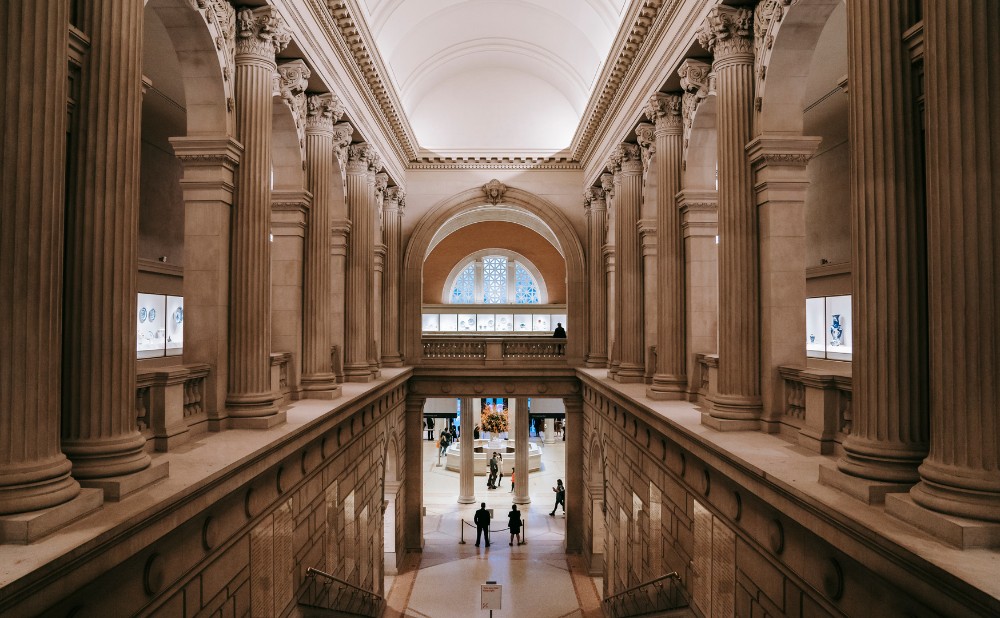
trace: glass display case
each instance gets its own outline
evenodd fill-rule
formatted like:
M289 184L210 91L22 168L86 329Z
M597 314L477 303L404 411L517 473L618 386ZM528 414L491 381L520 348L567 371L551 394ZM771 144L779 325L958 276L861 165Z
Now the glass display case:
M458 314L441 314L439 326L441 332L456 332L458 329Z
M514 317L514 330L520 332L530 332L532 329L532 316L529 314L516 314Z
M564 307L559 307L560 313L537 313L523 314L513 313L518 309L503 307L511 313L450 313L442 307L443 310L424 311L421 316L421 332L430 334L467 333L499 333L551 334L557 322L566 326L567 315ZM167 312L173 312L172 307L168 307Z
M166 295L138 293L137 298L136 329L136 350L138 359L160 357L165 355L167 314Z
M808 357L847 361L852 360L852 315L850 294L837 296L807 298L806 303L806 348Z
M547 314L533 314L533 331L538 332L551 332L552 329L550 320L551 316Z
M458 314L458 332L464 332L475 331L477 330L476 315L474 314Z
M495 330L501 332L508 332L513 331L513 326L514 318L513 314L497 314L496 319Z
M495 314L477 314L477 331L495 331Z
M440 316L437 314L424 314L422 317L422 332L436 332L440 330Z
M181 355L183 350L183 340L184 306L183 297L175 296L166 296L166 307L165 320L166 331L165 352L166 356L174 356Z

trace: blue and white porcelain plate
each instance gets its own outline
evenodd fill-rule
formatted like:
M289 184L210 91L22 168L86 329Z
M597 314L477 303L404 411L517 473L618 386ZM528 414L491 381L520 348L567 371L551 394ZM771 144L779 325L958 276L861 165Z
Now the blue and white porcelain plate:
M149 322L151 322L155 321L156 313L155 307L148 310L148 318Z
M138 316L140 323L145 322L146 320L147 315L147 311L145 307L141 307L138 312Z
M178 306L174 313L175 322L179 324L183 322L183 308Z

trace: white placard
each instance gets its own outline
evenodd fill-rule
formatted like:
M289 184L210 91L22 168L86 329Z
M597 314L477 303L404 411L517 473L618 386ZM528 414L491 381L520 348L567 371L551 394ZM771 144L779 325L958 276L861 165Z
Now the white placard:
M501 610L502 585L494 584L483 584L481 587L481 609L486 610Z

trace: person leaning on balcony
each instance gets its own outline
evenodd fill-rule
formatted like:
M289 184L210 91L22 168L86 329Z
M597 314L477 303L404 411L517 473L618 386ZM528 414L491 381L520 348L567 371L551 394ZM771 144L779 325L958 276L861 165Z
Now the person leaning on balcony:
M557 325L554 331L553 336L555 338L566 338L566 332L561 323L557 323Z

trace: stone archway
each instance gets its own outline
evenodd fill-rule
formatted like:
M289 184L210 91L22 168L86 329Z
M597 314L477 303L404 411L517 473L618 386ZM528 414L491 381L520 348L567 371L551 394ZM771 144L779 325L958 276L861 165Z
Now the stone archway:
M421 309L423 290L423 264L436 233L453 218L467 211L483 205L485 201L481 188L477 187L455 195L442 201L420 220L413 232L404 255L402 277L403 288L401 321L403 336L404 353L408 363L415 364L421 355ZM568 338L566 350L567 362L571 365L582 365L587 329L587 313L585 287L585 265L582 245L569 220L555 205L532 193L513 187L507 187L502 204L544 223L553 233L558 243L557 248L565 259L567 278L567 305L568 321L581 336Z

